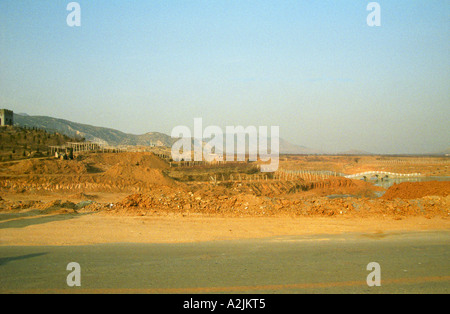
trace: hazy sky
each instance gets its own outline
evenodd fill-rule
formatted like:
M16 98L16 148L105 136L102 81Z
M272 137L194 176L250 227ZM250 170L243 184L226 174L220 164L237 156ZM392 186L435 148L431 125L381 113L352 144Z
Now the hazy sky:
M139 134L154 131L170 134L173 127L183 124L193 128L193 118L202 117L204 125L280 126L280 136L293 143L327 151L359 149L377 153L416 153L441 151L450 146L450 2L446 0L413 0L377 1L381 7L381 26L369 27L366 22L368 0L309 1L303 0L158 0L127 1L105 0L81 0L81 27L69 27L66 22L68 0L0 0L0 107L35 115L47 115L93 125L115 128L125 132Z

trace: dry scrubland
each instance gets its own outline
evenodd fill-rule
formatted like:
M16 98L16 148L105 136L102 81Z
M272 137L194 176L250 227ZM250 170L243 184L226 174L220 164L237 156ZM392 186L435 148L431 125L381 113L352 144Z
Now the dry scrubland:
M53 235L55 240L65 238L64 231L77 227L70 233L91 239L87 233L103 232L102 241L146 241L172 241L230 238L232 231L234 236L249 237L300 233L306 230L317 232L379 230L393 222L397 224L394 229L401 229L400 223L412 230L427 221L430 229L448 229L450 181L439 182L401 183L386 190L369 182L334 176L310 176L292 178L281 175L262 176L254 163L177 167L151 153L89 153L78 156L73 160L58 160L47 157L0 162L0 195L1 239L3 244L31 244L38 239L43 240L61 227L60 233ZM281 156L280 168L286 170L325 170L349 174L372 170L406 173L421 173L428 176L448 176L449 159L432 157L336 156ZM325 217L333 224L346 218L347 228L326 228L327 224L316 223ZM43 223L35 223L37 218L54 217ZM46 244L67 242L60 240L53 243L50 238ZM346 195L330 199L329 195ZM158 231L166 237L159 237L154 233ZM119 232L126 225L128 232ZM151 230L147 219L152 219ZM198 236L191 236L194 229ZM59 221L56 216L66 217ZM123 224L117 225L118 218ZM200 234L197 228L203 228Z

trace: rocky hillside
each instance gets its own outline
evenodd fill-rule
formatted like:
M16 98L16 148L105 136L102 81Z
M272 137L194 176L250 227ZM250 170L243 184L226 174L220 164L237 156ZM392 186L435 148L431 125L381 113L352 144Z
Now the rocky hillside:
M171 147L176 140L163 133L155 132L151 132L139 135L125 133L115 129L95 126L73 122L68 120L61 119L45 116L30 116L26 114L14 114L15 125L29 127L35 127L46 130L50 132L57 132L72 137L84 138L88 141L112 145L139 145L146 146L153 145ZM280 139L280 154L319 154L322 152L310 148L293 144L281 138Z
M46 116L31 116L20 114L15 114L14 117L15 124L19 126L34 127L52 132L57 132L72 137L80 137L84 138L88 141L112 145L140 145L147 146L153 144L161 146L171 146L174 141L171 137L163 133L153 132L140 135L129 134L110 128L99 127Z

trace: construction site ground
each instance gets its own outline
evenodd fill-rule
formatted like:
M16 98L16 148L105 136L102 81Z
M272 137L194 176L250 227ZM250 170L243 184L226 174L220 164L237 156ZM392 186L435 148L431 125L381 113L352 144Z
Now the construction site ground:
M264 176L254 172L255 165L246 163L230 166L212 166L176 167L150 153L83 154L72 160L59 160L51 158L30 159L0 163L0 245L81 245L99 243L173 243L258 238L288 235L331 234L353 232L364 233L371 237L383 237L387 232L450 230L450 181L404 182L385 189L370 182L356 179L348 179L337 175L296 177ZM368 171L387 171L397 173L419 173L423 176L449 177L449 158L441 157L331 156L281 156L280 169L287 171L324 171L352 174Z

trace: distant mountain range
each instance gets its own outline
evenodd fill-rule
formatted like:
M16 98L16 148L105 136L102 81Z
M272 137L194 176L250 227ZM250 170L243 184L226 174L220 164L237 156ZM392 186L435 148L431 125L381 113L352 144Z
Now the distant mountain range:
M283 154L323 154L324 152L310 148L290 143L282 138L280 138L279 141L280 149L280 153Z
M156 132L151 132L140 135L125 133L115 129L95 126L73 122L68 120L61 119L45 116L31 116L25 113L15 114L13 118L16 126L36 127L51 132L57 132L72 137L84 138L88 141L109 145L116 146L120 145L145 146L153 145L171 147L176 140L167 134ZM279 142L280 154L320 154L322 152L306 147L293 144L281 138Z
M152 144L160 146L171 146L174 141L171 137L163 133L153 132L140 135L129 134L111 128L99 127L46 116L32 116L20 114L14 114L14 119L15 125L40 128L50 132L57 132L72 137L84 138L88 141L110 145L140 145L147 146Z
M338 155L360 155L358 156L365 155L374 155L374 154L369 152L360 150L357 150L353 149L355 150L350 150L342 152L339 152Z

